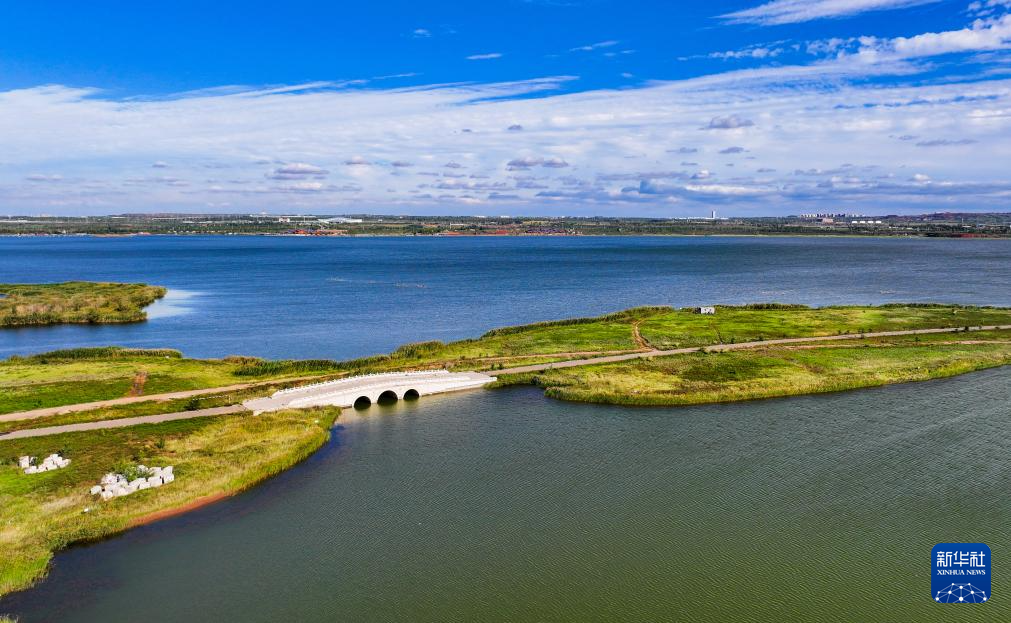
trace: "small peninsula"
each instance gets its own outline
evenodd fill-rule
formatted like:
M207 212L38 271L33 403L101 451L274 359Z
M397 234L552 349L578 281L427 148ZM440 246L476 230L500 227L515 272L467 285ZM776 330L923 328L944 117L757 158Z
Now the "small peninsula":
M144 308L167 294L166 288L141 284L73 281L60 283L40 284L0 284L0 328L62 324L86 324L139 322L147 319Z
M946 377L1011 363L1011 309L937 304L902 304L813 308L800 305L759 304L708 308L640 307L601 316L539 323L493 330L476 339L408 344L388 354L349 360L269 360L240 356L206 360L184 358L180 352L166 349L82 348L0 360L0 551L0 595L28 587L44 575L54 552L72 543L97 539L234 494L298 463L326 443L339 408L287 409L253 416L241 403L289 387L371 373L429 370L480 371L498 377L495 387L532 383L552 398L624 405L679 406L810 394ZM174 465L175 481L168 487L139 491L123 499L100 501L88 492L109 471L132 471L136 465ZM65 468L26 476L18 459L55 454L72 460Z

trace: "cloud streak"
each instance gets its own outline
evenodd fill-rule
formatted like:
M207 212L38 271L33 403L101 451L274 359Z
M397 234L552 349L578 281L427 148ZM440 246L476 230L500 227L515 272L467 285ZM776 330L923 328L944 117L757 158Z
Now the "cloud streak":
M742 24L754 24L766 26L798 23L822 19L849 17L871 11L891 10L935 3L941 0L773 0L757 7L733 12L720 16L726 22Z
M504 55L501 53L496 52L492 53L487 53L477 54L471 55L466 57L466 60L488 60L501 58Z
M396 88L359 88L321 83L255 89L229 88L150 99L119 100L92 89L49 86L0 92L0 153L17 154L17 161L0 163L0 200L9 212L109 213L130 210L253 211L268 210L332 212L341 210L408 213L474 213L489 202L525 213L697 215L706 204L721 203L725 214L831 211L889 212L946 209L1011 209L1011 184L1005 163L1011 161L1011 80L1000 77L974 82L907 85L854 82L871 71L915 72L917 68L895 61L867 63L851 57L829 63L744 70L613 91L555 92L569 77L549 77L526 81Z

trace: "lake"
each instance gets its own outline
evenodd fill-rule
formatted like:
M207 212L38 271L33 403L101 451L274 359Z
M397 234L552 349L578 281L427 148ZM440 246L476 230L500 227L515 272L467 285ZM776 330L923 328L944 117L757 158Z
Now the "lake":
M467 339L499 326L614 311L637 305L666 304L679 306L776 301L817 305L919 301L1011 305L1011 240L744 238L619 238L514 237L498 238L335 238L255 237L0 238L0 283L75 280L146 282L171 288L170 302L156 305L147 323L116 326L68 326L0 331L0 357L74 346L114 344L139 347L172 347L198 358L236 354L283 358L346 358L388 351L410 341Z
M1011 478L1011 428L1006 421L1011 369L1003 368L935 381L819 396L675 409L645 409L562 403L525 387L430 397L342 417L328 446L296 468L230 500L58 555L50 577L34 589L0 600L0 610L34 621L647 621L848 621L1009 620L1011 580L995 562L994 600L983 606L943 606L930 601L930 550L936 542L986 542L998 558L1011 547L1011 509L1005 493ZM103 343L179 347L189 355L353 356L386 350L404 341L466 337L501 324L600 313L633 305L723 303L765 300L827 304L909 300L1011 305L1011 243L1004 241L853 239L408 239L170 238L72 239L0 239L0 282L81 279L142 280L189 293L145 325L44 329L0 333L0 348L6 353Z

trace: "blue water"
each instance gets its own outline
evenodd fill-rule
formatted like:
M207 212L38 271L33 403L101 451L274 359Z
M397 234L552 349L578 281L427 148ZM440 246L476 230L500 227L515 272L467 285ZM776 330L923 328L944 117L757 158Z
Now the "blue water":
M47 581L0 601L0 611L31 622L182 621L896 621L1008 621L1011 581L995 562L994 600L982 606L938 606L930 595L930 550L936 542L987 542L996 556L1011 549L1007 410L1011 366L947 379L818 396L674 409L644 409L557 402L528 387L447 395L342 415L330 444L303 464L237 497L112 539L58 553ZM636 305L785 301L818 305L918 301L1011 305L1011 241L866 239L644 238L350 239L155 237L119 239L0 239L0 283L88 279L142 281L168 286L172 296L152 308L149 322L129 326L59 327L0 332L0 355L92 344L176 347L193 356L349 357L388 350L406 341L465 338L499 325L606 312Z
M766 238L342 238L240 237L14 238L0 238L0 282L43 282L81 279L153 283L171 288L171 298L152 307L149 322L122 326L67 326L0 331L0 357L89 344L178 348L191 357L238 355L345 358L387 351L409 341L471 338L493 327L580 315L593 315L646 304L686 305L778 301L817 305L920 301L1011 305L1011 240Z

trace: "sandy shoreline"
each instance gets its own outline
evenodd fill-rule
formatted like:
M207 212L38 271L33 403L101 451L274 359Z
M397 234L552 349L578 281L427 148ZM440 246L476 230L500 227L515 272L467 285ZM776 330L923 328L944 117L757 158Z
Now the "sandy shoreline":
M222 492L198 498L182 505L159 511L142 516L130 521L126 529L130 529L150 524L155 522L184 514L212 504L222 500L233 496L236 492Z

